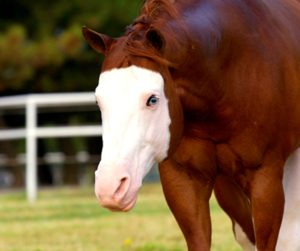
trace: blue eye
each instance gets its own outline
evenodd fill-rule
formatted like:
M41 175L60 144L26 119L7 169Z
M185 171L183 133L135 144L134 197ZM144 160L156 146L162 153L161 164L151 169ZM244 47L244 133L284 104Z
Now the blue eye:
M151 95L148 99L146 105L149 107L156 105L158 103L159 99L157 96L153 95Z

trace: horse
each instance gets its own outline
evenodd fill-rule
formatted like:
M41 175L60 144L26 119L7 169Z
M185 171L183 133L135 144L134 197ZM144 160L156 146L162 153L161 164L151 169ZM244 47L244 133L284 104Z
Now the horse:
M114 211L128 211L134 207L144 177L155 162L159 163L159 172L165 198L185 238L189 251L211 250L211 222L209 208L209 199L214 191L219 204L232 220L235 237L244 250L273 251L300 250L300 166L300 51L300 4L298 0L146 0L142 6L139 15L120 37L114 38L83 26L83 35L89 45L97 52L105 56L95 96L102 115L103 145L101 160L95 173L95 193L102 206Z

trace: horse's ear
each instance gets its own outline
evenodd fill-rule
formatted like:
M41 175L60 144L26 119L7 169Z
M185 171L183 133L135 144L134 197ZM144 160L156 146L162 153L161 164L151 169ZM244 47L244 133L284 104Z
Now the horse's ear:
M165 38L163 36L158 30L152 28L148 30L146 34L147 41L151 44L150 45L154 47L157 51L162 52L165 47Z
M88 44L97 52L101 54L105 55L108 50L109 50L111 45L114 40L114 39L106 35L98 33L86 27L83 27L82 30L83 35Z

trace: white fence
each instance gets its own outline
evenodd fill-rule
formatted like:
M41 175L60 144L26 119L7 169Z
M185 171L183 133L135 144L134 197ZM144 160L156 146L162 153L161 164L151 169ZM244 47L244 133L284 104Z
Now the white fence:
M65 126L43 127L38 127L37 121L38 121L38 108L53 107L74 106L74 111L76 106L90 105L95 103L95 98L94 93L59 93L55 94L42 94L22 95L0 98L0 110L5 110L19 108L24 108L26 119L25 128L0 130L0 140L12 140L25 138L26 142L26 190L28 201L33 202L37 199L37 139L39 138L85 136L98 136L102 135L102 127L100 126L89 125L81 126Z

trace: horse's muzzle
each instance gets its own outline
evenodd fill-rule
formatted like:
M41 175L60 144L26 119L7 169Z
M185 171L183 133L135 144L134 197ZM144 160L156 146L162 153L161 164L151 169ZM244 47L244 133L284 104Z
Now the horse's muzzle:
M101 206L106 208L112 211L122 211L126 212L133 208L136 202L137 194L130 192L131 180L130 176L126 173L116 176L109 172L102 172L97 170L95 174L96 179L95 182L95 194L99 201Z

